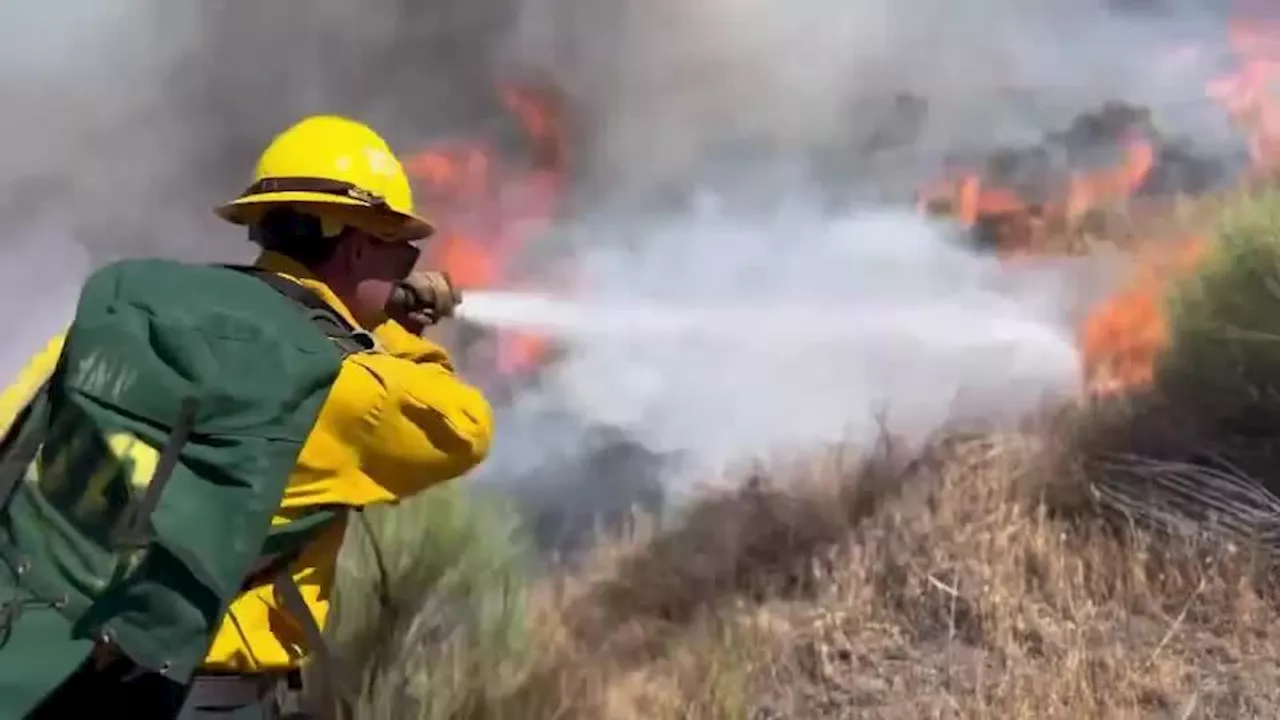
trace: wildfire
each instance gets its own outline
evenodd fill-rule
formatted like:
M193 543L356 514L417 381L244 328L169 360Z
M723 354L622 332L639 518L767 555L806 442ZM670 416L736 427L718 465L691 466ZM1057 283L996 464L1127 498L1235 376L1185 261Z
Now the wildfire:
M558 95L546 87L501 85L497 97L520 130L529 151L516 158L500 152L495 138L482 138L435 144L404 161L441 231L424 252L425 264L448 270L463 288L520 287L520 263L531 241L547 233L562 207L569 177L565 117ZM945 178L922 189L921 210L948 214L967 226L982 230L1001 256L1011 260L1026 254L1049 252L1049 238L1076 227L1093 211L1157 189L1163 151L1159 134L1143 109L1113 102L1045 141L1046 146L1026 153L1004 153L986 161L953 167ZM1168 342L1163 294L1169 280L1191 270L1203 255L1207 244L1203 238L1183 238L1175 242L1144 242L1133 277L1123 290L1094 310L1078 330L1087 387L1095 394L1117 393L1150 383L1156 358ZM1238 8L1226 31L1236 67L1206 87L1206 96L1221 104L1243 134L1252 159L1251 176L1280 174L1280 95L1272 89L1280 86L1280 19L1252 19L1262 14ZM517 376L540 365L548 357L550 342L536 335L505 331L497 333L492 364L499 375ZM1057 167L1050 166L1047 157L1067 159Z
M1145 113L1126 105L1110 104L1095 115L1083 118L1065 132L1046 141L1069 157L1095 145L1113 146L1115 163L1098 167L1081 161L1082 167L1042 167L1034 153L1006 152L982 167L963 167L953 171L952 177L925 189L921 194L921 209L931 212L945 212L967 227L985 226L991 230L990 240L1000 255L1011 256L1043 251L1046 232L1075 226L1092 209L1127 200L1141 188L1156 164L1156 149L1146 133L1148 121ZM1022 177L1016 183L998 176L1012 173L1004 166L1033 168L1031 182ZM1034 184L1032 191L1013 186ZM1032 193L1044 198L1038 201L1030 199Z
M1046 229L1073 229L1090 210L1127 199L1140 192L1160 160L1158 148L1141 123L1107 123L1104 118L1124 115L1114 106L1094 117L1099 126L1113 125L1114 164L1097 169L1072 170L1046 193L1048 199L1037 204L1026 200L1024 194L1001 184L979 169L966 169L922 193L922 203L928 211L948 211L960 222L971 227L995 227L991 237L998 253L1007 258L1030 252L1045 252ZM1204 255L1207 244L1203 238L1186 238L1174 241L1142 243L1134 274L1124 289L1094 310L1081 326L1078 337L1083 357L1086 387L1094 395L1115 394L1151 383L1157 357L1168 344L1164 296L1169 280L1190 272ZM1228 26L1227 38L1235 60L1235 70L1209 83L1205 95L1221 104L1245 138L1251 157L1250 176L1269 177L1280 171L1280 53L1280 19L1255 19L1258 14L1239 6Z
M1207 246L1203 238L1193 237L1181 241L1146 247L1155 248L1140 255L1137 269L1129 285L1086 319L1080 331L1079 340L1090 390L1097 396L1116 394L1151 382L1158 354L1168 343L1168 331L1164 308L1164 294L1169 281L1193 269L1202 258Z
M1208 89L1209 95L1223 104L1246 137L1255 175L1270 175L1280 169L1280 98L1275 91L1280 84L1280 19L1249 19L1239 16L1228 23L1228 41L1239 65L1237 70L1212 82Z
M1199 237L1177 243L1148 246L1164 250L1160 255L1140 258L1139 268L1128 289L1100 307L1086 322L1080 334L1089 388L1096 394L1105 396L1150 383L1158 354L1167 346L1168 340L1163 298L1169 280L1191 271L1204 255L1207 243ZM1243 134L1249 148L1251 163L1250 174L1257 177L1272 176L1280 167L1280 96L1274 88L1280 87L1280 19L1256 19L1240 5L1228 25L1228 40L1236 61L1236 70L1210 83L1206 90L1207 96L1221 103Z
M461 289L518 287L521 281L518 264L529 242L545 234L559 211L567 180L568 163L562 112L555 94L546 88L506 85L498 87L498 99L518 125L530 150L524 157L508 158L498 151L496 141L483 138L436 144L405 159L405 168L416 184L440 232L424 247L423 265L448 271ZM502 376L520 375L537 367L550 351L548 340L538 335L513 331L498 331L493 339L493 368Z

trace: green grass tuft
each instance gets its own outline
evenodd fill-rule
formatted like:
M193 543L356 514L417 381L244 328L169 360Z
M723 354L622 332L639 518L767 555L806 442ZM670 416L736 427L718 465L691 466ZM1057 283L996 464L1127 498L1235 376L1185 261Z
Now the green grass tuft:
M518 677L531 658L525 617L526 595L532 563L530 549L515 511L501 499L456 482L441 485L395 506L371 508L351 522L341 557L330 634L348 667L361 668L361 717L434 718L479 717L507 691L506 677Z

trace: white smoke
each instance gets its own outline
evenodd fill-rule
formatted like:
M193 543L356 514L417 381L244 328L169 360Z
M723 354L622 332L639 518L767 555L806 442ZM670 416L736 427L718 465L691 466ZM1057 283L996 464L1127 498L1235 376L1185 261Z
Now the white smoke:
M0 351L0 378L8 379L16 376L31 353L41 347L71 321L80 284L89 272L89 258L84 247L76 243L58 226L37 226L7 237L0 266L0 296L4 302L9 325L5 333L5 345Z
M456 4L389 0L283 0L236 5L178 0L42 4L25 0L0 6L0 86L8 101L0 122L0 202L5 215L3 302L23 309L0 357L6 370L65 322L73 287L88 266L122 254L225 259L248 251L239 233L216 222L208 209L244 185L255 155L272 134L305 112L347 112L383 128L403 153L434 137L480 133L500 108L483 109L499 76L542 73L566 92L573 111L578 212L564 223L583 264L582 300L629 305L659 299L698 320L695 333L601 339L570 337L571 354L544 392L523 396L504 417L490 472L496 476L589 451L584 425L618 424L656 448L681 450L705 466L735 456L865 434L874 411L913 430L927 431L955 409L1005 416L1075 382L1066 315L1077 295L1075 274L1052 266L1028 283L957 247L940 231L895 211L850 203L933 176L946 153L1038 140L1103 100L1119 98L1151 106L1164 129L1195 134L1200 147L1214 147L1229 135L1217 107L1204 99L1204 81L1217 71L1221 32L1193 0L1160 3L1142 15L1120 15L1104 0L790 0L476 0ZM725 197L719 208L688 207L695 190ZM778 318L778 309L805 307L808 318ZM906 92L919 101L905 115L896 104ZM714 325L731 308L730 332Z
M1149 106L1162 132L1194 134L1199 147L1218 153L1233 137L1221 110L1205 97L1205 81L1220 71L1221 34L1203 3L1148 3L1146 13L1119 14L1116 2L1035 0L795 0L784 3L749 0L644 1L532 0L524 3L512 54L518 62L547 68L585 111L589 153L579 159L595 197L614 199L568 233L580 239L578 307L529 304L525 310L559 327L569 354L539 391L524 396L506 413L489 470L499 477L590 449L569 418L619 427L651 448L680 454L696 475L740 459L872 438L884 418L892 429L918 438L958 417L1006 421L1079 389L1080 368L1073 341L1081 304L1096 298L1109 273L1067 263L1048 263L1029 275L960 247L945 227L930 225L895 203L867 209L878 188L914 188L953 151L987 152L1007 144L1033 145L1109 99ZM470 314L519 325L519 307L489 299ZM914 98L916 114L894 112L903 96ZM725 199L709 207L688 201L694 195Z
M562 458L567 449L582 449L563 417L614 427L654 451L683 457L674 479L701 480L739 460L815 450L826 444L875 440L882 424L917 441L949 420L1013 421L1048 401L1075 396L1081 379L1070 310L1087 296L1086 283L1102 276L1064 260L1035 270L1011 270L992 257L978 255L961 246L948 230L903 210L856 211L835 218L799 204L781 209L766 221L745 221L712 208L636 230L640 241L628 250L592 244L580 256L581 288L559 301L535 296L477 294L462 306L466 318L503 327L541 330L561 340L566 355L537 390L523 395L503 415L491 472L502 475Z

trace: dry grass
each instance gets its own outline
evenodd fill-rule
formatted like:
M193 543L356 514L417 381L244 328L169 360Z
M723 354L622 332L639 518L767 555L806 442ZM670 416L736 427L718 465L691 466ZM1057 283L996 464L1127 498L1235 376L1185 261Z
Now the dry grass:
M861 457L838 451L812 464L776 470L695 504L675 529L601 542L586 563L513 588L513 574L465 549L489 536L454 513L452 550L434 553L433 572L401 587L407 604L428 596L428 611L453 602L484 609L437 638L398 644L367 688L366 717L600 720L843 718L1268 718L1280 716L1280 601L1270 555L1172 523L1134 524L1134 507L1151 507L1137 489L1191 491L1216 480L1202 472L1171 481L1167 465L1152 479L1114 470L1118 454L1199 462L1194 452L1201 427L1154 395L1133 403L1069 409L1017 434L947 436L912 454L888 442ZM412 532L384 539L419 546L432 542L431 529L414 522ZM1181 227L1206 223L1213 210L1189 205ZM1280 504L1260 495L1246 498L1270 519ZM520 542L503 520L505 546Z
M1101 519L1089 506L1087 483L1055 422L1019 435L950 438L907 460L882 447L868 461L839 457L702 502L678 531L600 546L591 565L537 583L524 610L533 653L518 665L494 666L483 702L453 703L456 712L422 717L675 719L1002 717L1051 718L1273 718L1280 705L1280 615L1267 567L1236 547L1153 539ZM383 695L379 717L416 717L405 707Z
M629 548L612 547L593 574L575 577L555 595L540 669L520 688L517 717L627 718L1010 717L1273 717L1280 704L1280 631L1272 586L1257 564L1239 550L1153 542L1077 513L1059 518L1043 500L1045 486L1063 487L1061 449L1030 435L950 440L901 469L882 462L786 480L787 490L760 487L701 506L686 530Z

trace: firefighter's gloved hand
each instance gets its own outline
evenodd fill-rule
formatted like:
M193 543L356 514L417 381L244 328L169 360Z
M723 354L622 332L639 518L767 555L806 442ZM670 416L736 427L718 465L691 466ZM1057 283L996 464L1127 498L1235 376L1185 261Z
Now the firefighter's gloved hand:
M413 332L419 332L445 318L451 317L462 300L461 292L453 283L447 272L439 271L416 271L398 283L388 302L387 314Z

